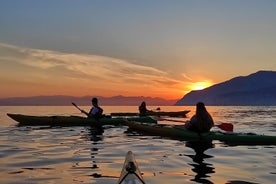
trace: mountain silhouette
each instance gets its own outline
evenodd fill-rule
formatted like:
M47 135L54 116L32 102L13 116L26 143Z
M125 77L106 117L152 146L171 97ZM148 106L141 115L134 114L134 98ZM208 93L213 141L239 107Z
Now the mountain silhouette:
M55 106L68 106L72 105L71 102L75 102L79 105L91 105L91 100L93 97L97 97L99 100L99 104L105 106L138 106L140 105L142 101L146 101L148 106L149 105L164 106L174 105L177 100L168 100L160 98L147 97L139 96L130 96L132 97L124 96L102 97L103 96L87 96L79 97L59 95L55 95L57 96L40 96L22 97L18 97L4 98L0 99L0 106Z
M258 72L251 74L247 76L240 76L204 89L196 91L192 91L187 94L181 99L177 101L176 105L195 105L197 102L201 101L208 105L240 105L247 105L251 106L255 105L259 106L264 105L276 105L276 71L258 71Z

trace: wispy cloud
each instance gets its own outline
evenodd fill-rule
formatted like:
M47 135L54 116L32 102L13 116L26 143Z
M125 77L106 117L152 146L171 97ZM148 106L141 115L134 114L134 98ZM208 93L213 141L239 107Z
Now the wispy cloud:
M121 86L122 90L128 86L131 87L140 85L149 87L148 90L152 87L169 88L173 86L179 86L182 82L171 77L166 72L153 67L138 65L125 60L109 57L94 55L90 55L70 53L66 53L54 51L25 48L4 44L0 44L0 54L1 52L0 61L9 59L9 62L14 62L28 67L37 68L37 70L47 71L47 75L55 75L55 78L74 78L78 80L93 80L94 78L93 84L98 86L111 85Z
M182 73L182 76L186 79L190 81L193 79L187 75L188 74Z

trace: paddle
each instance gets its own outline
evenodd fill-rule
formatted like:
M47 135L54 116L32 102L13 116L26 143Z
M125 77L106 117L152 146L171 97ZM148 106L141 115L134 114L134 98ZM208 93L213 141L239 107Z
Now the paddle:
M72 105L76 107L77 109L81 111L81 113L83 113L87 115L87 117L89 117L89 113L88 113L80 108L73 102L72 101Z
M73 101L72 104L72 105L76 107L76 108L82 112L83 112L83 110L77 106Z
M77 109L81 111L81 113L82 113L86 114L89 118L89 114L85 111L77 106L73 101L72 104L72 105L76 107ZM110 116L103 115L101 116L108 117ZM96 117L96 119L97 119L97 118Z
M231 123L222 123L218 125L213 125L215 126L221 129L221 130L233 132L233 124ZM186 123L186 121L179 120L175 120L163 118L159 118L158 120L162 121L166 121L179 122Z

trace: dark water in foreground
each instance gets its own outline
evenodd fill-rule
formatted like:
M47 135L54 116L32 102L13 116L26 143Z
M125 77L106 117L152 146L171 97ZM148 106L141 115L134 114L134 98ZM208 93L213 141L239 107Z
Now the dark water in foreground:
M74 107L0 107L0 183L11 184L27 183L32 184L50 184L57 183L62 184L79 183L83 184L94 183L111 184L116 183L120 174L126 152L132 149L147 184L160 184L209 183L238 184L250 183L271 184L276 182L276 146L230 146L218 141L206 142L192 142L176 140L154 136L147 136L128 131L127 127L106 127L102 135L94 135L92 130L87 127L50 128L44 127L16 127L16 123L5 115L9 112L36 115L81 115ZM269 135L276 135L276 107L207 107L216 122L228 122L233 123L235 132L250 132ZM109 107L104 107L105 113L114 112L136 112L137 107ZM192 110L188 116L194 114L194 107L180 107L168 106L160 108L164 110L182 110L187 109Z

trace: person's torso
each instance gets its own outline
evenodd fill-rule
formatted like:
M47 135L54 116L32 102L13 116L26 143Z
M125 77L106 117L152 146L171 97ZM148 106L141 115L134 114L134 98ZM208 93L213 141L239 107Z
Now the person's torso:
M196 115L191 118L191 124L200 132L207 132L211 129L213 125L213 121L210 115L206 114L202 116L198 116Z
M94 115L101 115L103 111L100 107L92 107L92 108L89 113L89 114Z

